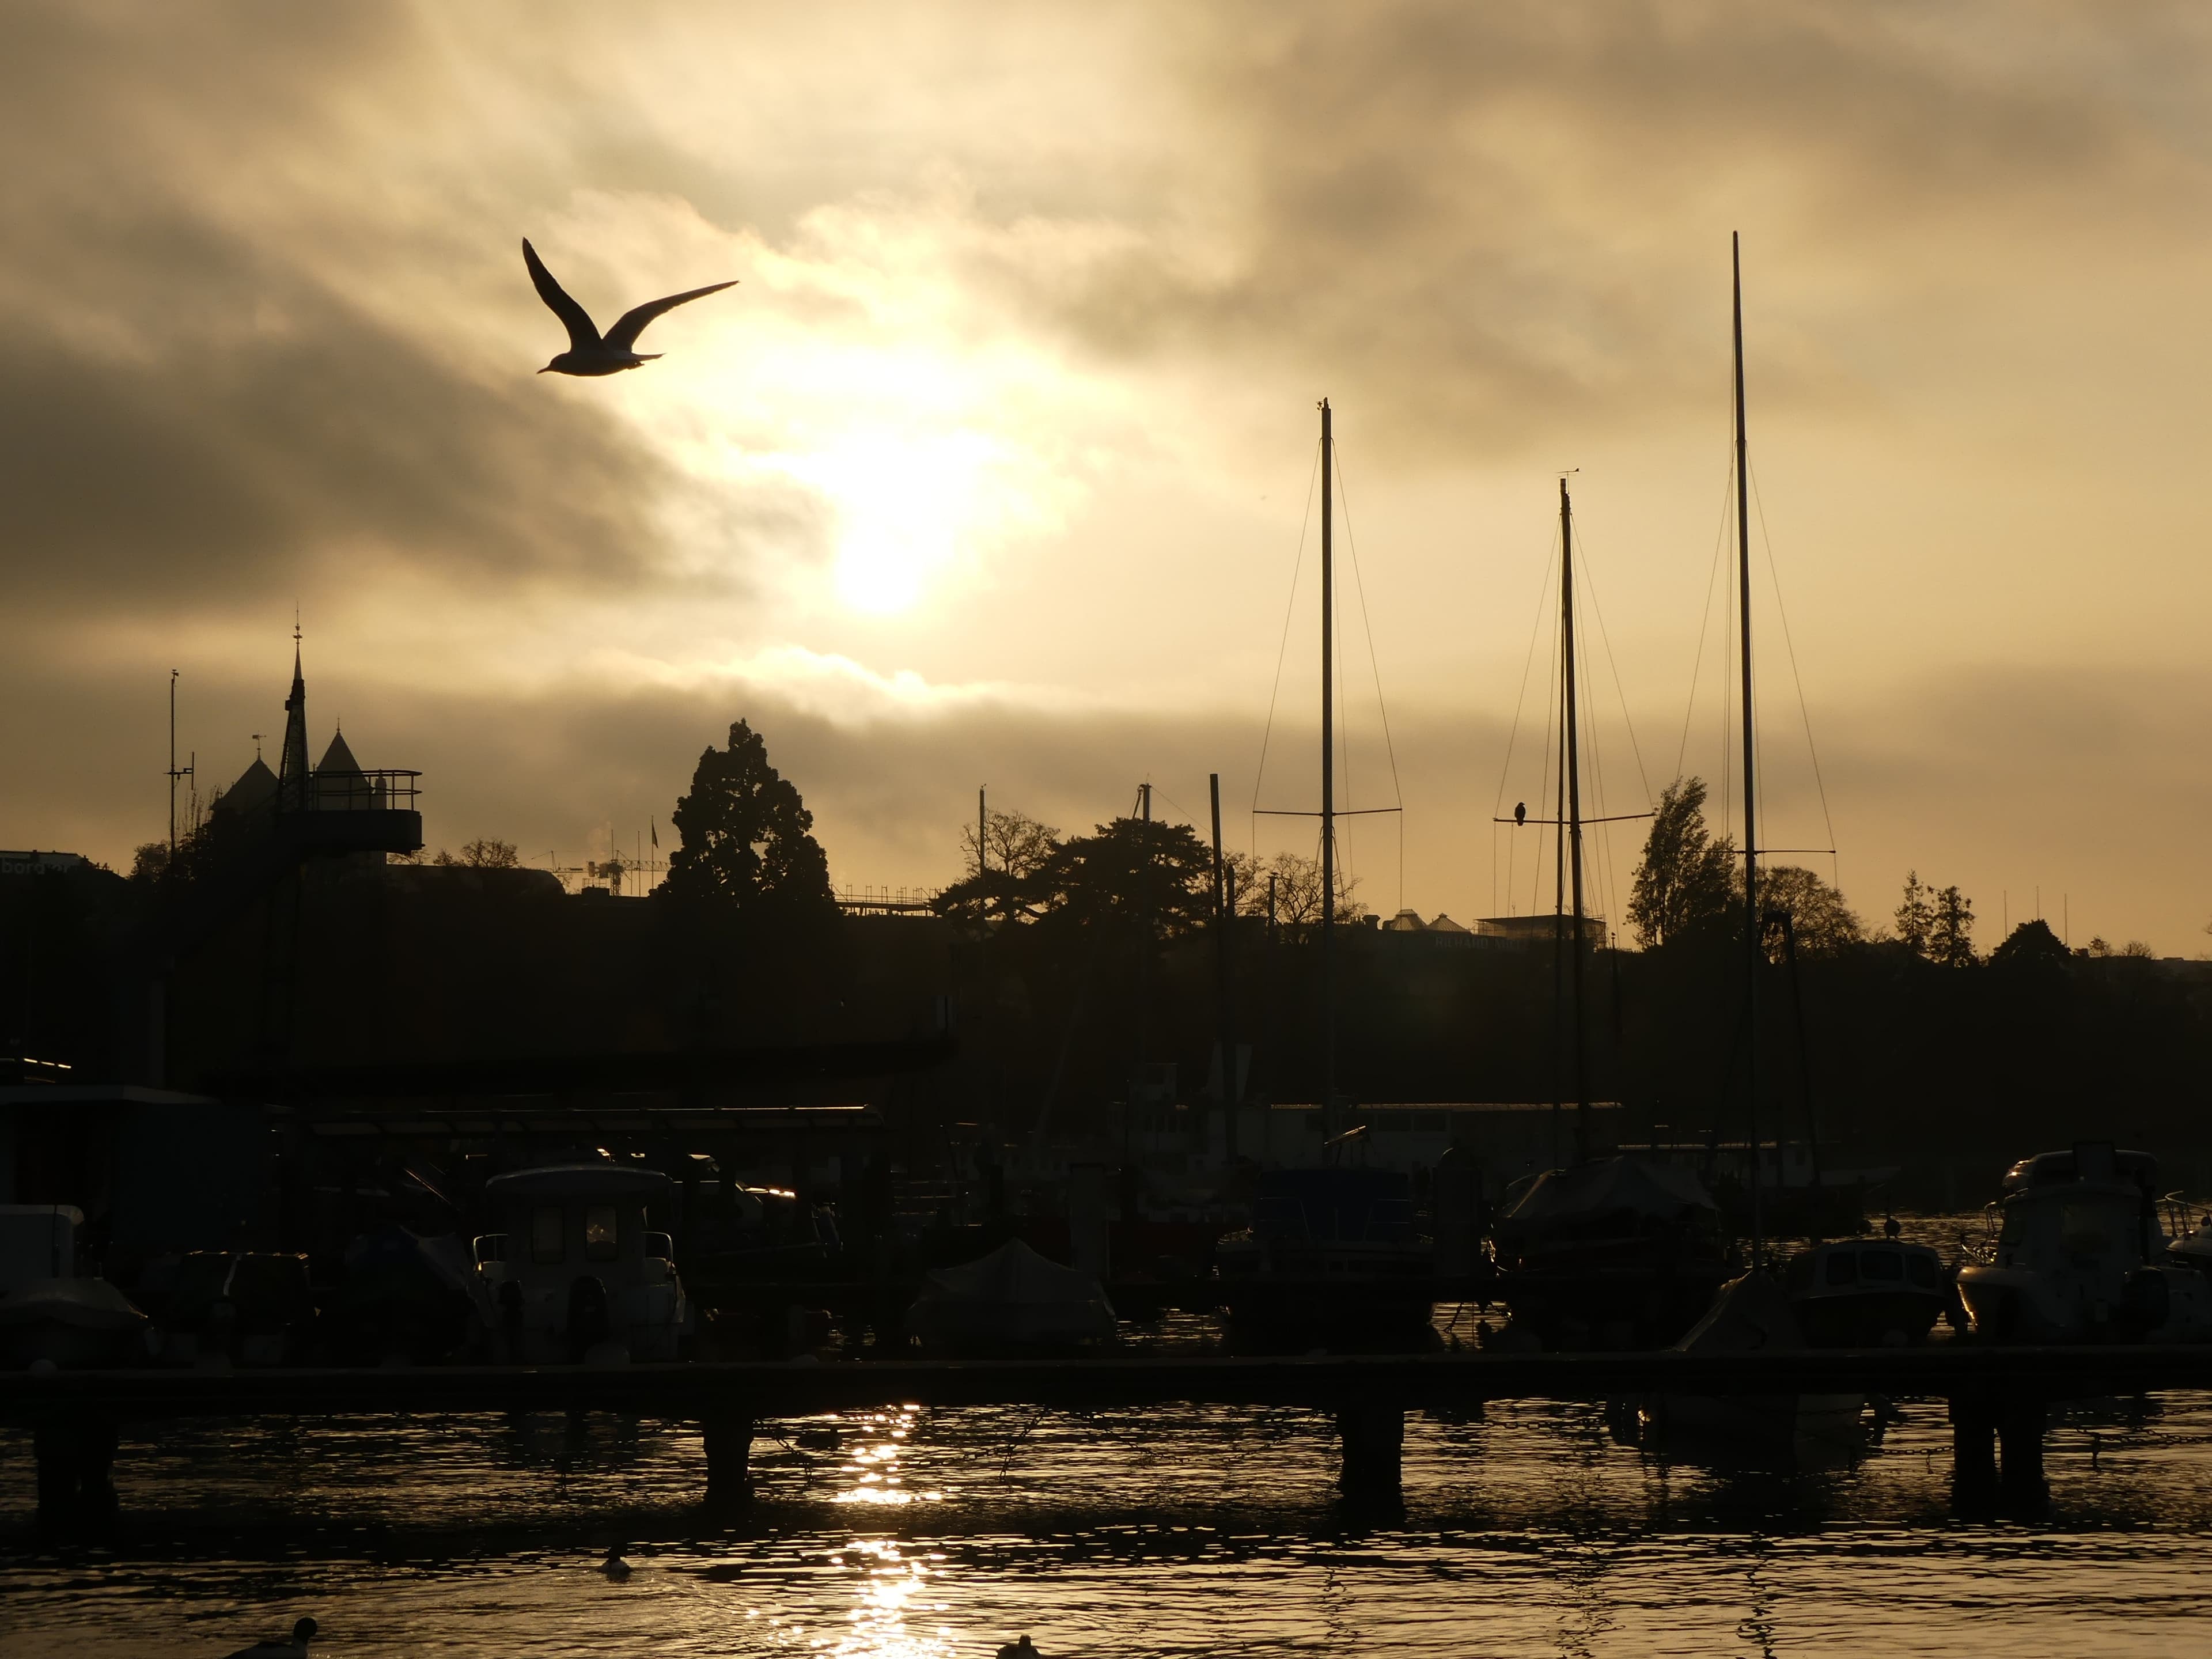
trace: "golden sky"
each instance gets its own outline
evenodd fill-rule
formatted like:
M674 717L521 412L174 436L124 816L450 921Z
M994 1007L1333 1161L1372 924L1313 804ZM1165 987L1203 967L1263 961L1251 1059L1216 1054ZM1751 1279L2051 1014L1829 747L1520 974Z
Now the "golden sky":
M1972 895L1990 944L2006 910L2195 955L2212 902L2198 737L2212 711L2201 443L2212 353L2212 14L2185 5L1713 3L593 6L14 5L0 67L5 304L0 372L9 604L0 613L1 840L120 860L163 828L167 674L206 785L231 778L280 725L295 600L305 630L315 748L338 718L363 764L421 767L432 845L495 835L570 863L665 817L699 750L745 716L815 809L838 881L918 885L951 878L975 787L1069 830L1124 811L1147 776L1170 814L1203 815L1207 771L1222 772L1233 845L1304 845L1297 821L1249 817L1271 693L1279 698L1262 804L1304 806L1316 789L1311 539L1277 688L1321 395L1334 404L1366 611L1346 596L1353 800L1407 808L1352 829L1363 899L1462 916L1531 904L1528 848L1504 849L1488 819L1535 790L1526 708L1512 774L1504 766L1552 541L1557 473L1571 466L1608 651L1594 659L1607 809L1633 811L1680 766L1717 780L1723 720L1713 632L1690 699L1728 469L1728 234L1744 234L1768 842L1813 848L1869 918L1887 916L1907 867ZM608 381L534 374L563 341L521 269L524 234L601 323L642 298L736 276L645 336L666 360ZM1804 743L1799 683L1826 785L1824 817ZM1390 713L1397 793L1375 714L1377 672ZM1637 837L1612 849L1612 910Z

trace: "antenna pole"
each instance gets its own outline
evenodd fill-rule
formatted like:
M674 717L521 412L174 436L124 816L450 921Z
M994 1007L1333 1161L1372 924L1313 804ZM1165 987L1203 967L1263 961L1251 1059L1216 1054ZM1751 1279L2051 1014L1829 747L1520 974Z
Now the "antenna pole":
M1334 890L1333 707L1334 696L1333 417L1327 398L1320 402L1322 525L1321 540L1321 739L1322 751L1321 938L1320 983L1322 1031L1323 1131L1325 1139L1337 1133L1335 1093L1335 1030L1334 994Z
M1746 1018L1752 1265L1754 1272L1763 1267L1764 1249L1761 1164L1757 1058L1758 996L1761 951L1756 829L1755 750L1750 570L1747 515L1748 496L1740 234L1732 234L1734 377L1736 508L1739 548L1739 592L1744 835Z
M1561 477L1559 486L1562 544L1562 658L1565 674L1564 713L1564 772L1572 910L1571 938L1565 943L1570 954L1572 1075L1577 1108L1575 1137L1577 1160L1587 1160L1590 1155L1584 1009L1583 920L1584 909L1583 848L1579 801L1578 721L1574 611L1571 507L1566 478Z

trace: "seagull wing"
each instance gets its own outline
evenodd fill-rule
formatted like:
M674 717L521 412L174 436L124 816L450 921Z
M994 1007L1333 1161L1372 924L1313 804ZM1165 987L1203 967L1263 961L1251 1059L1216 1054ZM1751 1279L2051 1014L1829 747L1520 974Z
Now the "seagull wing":
M538 295L563 323L569 336L571 350L587 350L599 346L602 340L596 326L580 305L565 292L544 265L526 238L522 245L527 267Z
M632 351L638 336L653 319L678 306L737 284L734 281L721 283L663 298L638 306L623 314L606 336L606 347L616 351Z

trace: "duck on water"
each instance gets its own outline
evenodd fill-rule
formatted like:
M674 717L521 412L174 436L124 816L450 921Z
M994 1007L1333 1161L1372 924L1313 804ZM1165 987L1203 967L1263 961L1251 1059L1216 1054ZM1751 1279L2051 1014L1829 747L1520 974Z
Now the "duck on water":
M319 1628L313 1617L303 1617L295 1621L289 1640L261 1642L234 1652L228 1659L305 1659L310 1644Z

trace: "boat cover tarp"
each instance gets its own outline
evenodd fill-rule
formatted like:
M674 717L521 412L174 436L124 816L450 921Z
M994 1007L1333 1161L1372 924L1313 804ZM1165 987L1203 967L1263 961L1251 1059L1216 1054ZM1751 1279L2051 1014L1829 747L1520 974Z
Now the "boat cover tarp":
M1017 1238L971 1263L928 1273L907 1320L910 1332L927 1345L965 1347L1058 1344L1112 1339L1116 1329L1114 1312L1097 1279L1051 1261Z
M104 1279L74 1277L32 1280L0 1294L0 1328L46 1322L91 1331L125 1332L135 1330L146 1323L146 1316L121 1291Z
M1679 1352L1710 1354L1800 1351L1808 1347L1783 1286L1771 1276L1756 1272L1733 1279L1720 1288L1708 1313L1674 1346Z
M1702 1212L1717 1215L1717 1206L1693 1171L1620 1155L1542 1174L1499 1218L1499 1225L1526 1232L1582 1231L1613 1218L1629 1218L1672 1223Z

